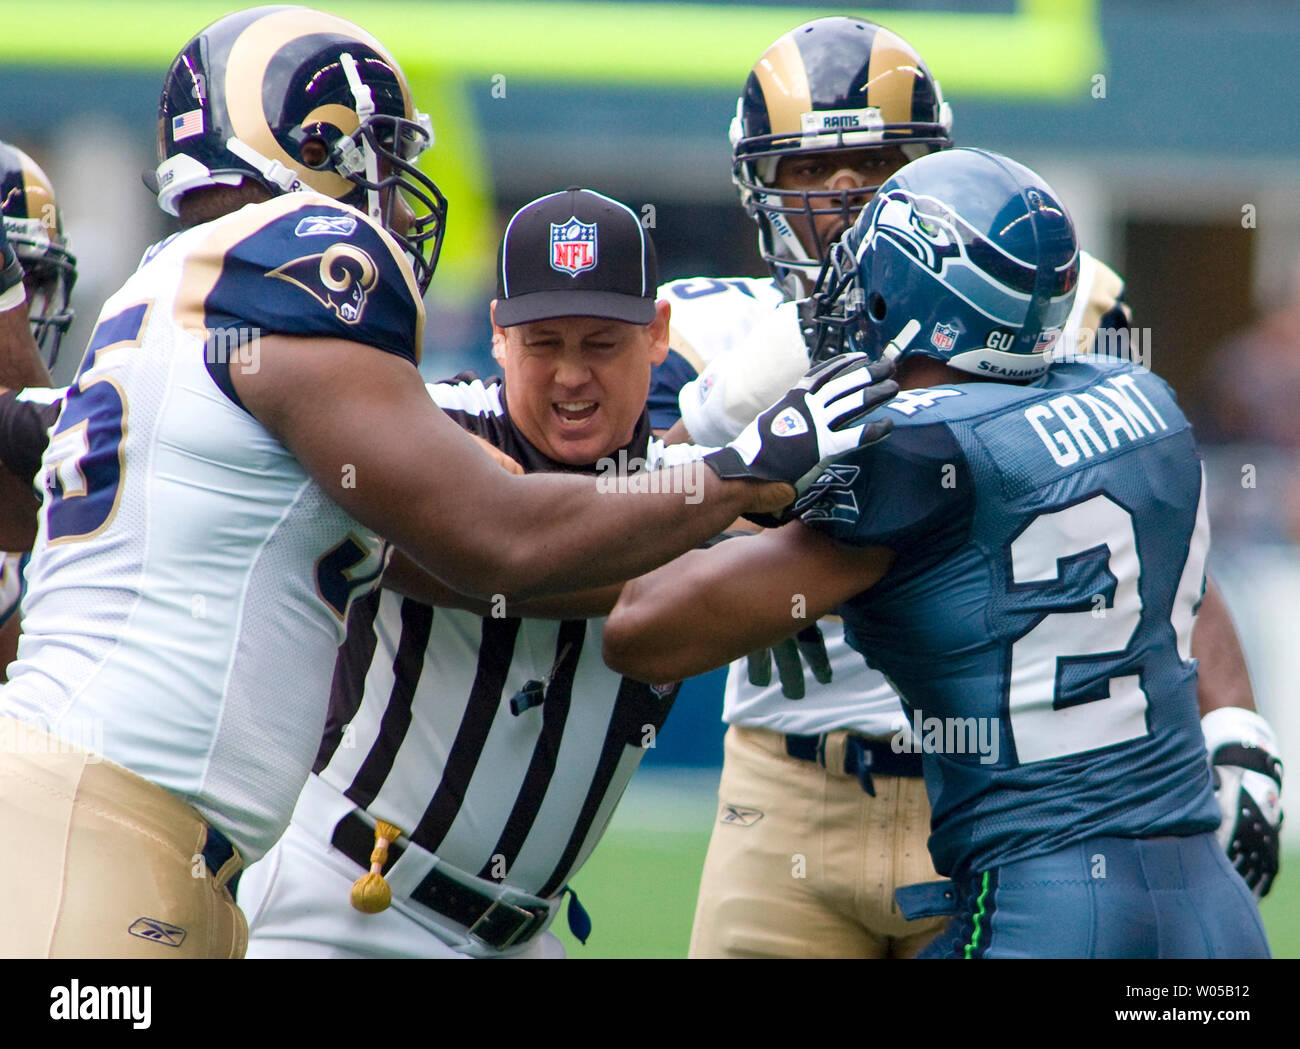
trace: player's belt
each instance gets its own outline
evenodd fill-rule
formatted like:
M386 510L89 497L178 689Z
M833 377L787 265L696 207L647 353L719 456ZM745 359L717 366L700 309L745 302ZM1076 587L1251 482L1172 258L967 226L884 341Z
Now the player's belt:
M815 763L831 771L857 776L865 792L875 797L873 775L918 778L923 775L921 754L909 751L895 752L891 741L874 739L847 732L833 732L812 736L788 734L784 736L786 754L792 757Z
M528 941L544 928L550 913L549 905L525 905L488 895L452 877L437 866L409 894L410 899L466 928L470 936L497 951ZM330 843L360 867L369 869L375 830L354 811L337 822ZM389 846L385 874L405 850L405 846L395 842Z

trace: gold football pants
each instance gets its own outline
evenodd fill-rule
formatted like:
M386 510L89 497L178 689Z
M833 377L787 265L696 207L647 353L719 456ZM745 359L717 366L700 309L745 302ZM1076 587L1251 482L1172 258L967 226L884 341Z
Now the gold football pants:
M243 957L247 941L247 926L226 885L242 864L238 852L217 871L208 871L202 856L209 828L195 810L168 791L115 764L13 718L0 718L0 933L0 957L45 958L192 958Z
M835 772L785 753L785 736L765 729L732 726L727 730L718 812L704 867L690 948L690 957L875 958L913 956L945 926L946 917L904 921L892 897L896 886L937 879L927 848L930 810L922 778L874 776L875 798L866 793L856 775ZM826 747L827 766L842 769L846 732L829 734Z

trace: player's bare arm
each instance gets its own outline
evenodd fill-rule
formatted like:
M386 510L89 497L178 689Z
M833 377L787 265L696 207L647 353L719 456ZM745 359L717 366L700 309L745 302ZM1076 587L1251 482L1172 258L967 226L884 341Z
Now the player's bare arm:
M1198 662L1198 700L1202 716L1219 707L1237 707L1256 710L1247 666L1238 635L1220 591L1212 579L1208 579L1192 637L1192 655Z
M461 593L437 579L400 551L395 551L384 577L383 586L402 595L432 606L465 610L484 616L503 616L546 619L584 619L606 615L614 606L623 587L621 583L522 601L490 600Z
M18 388L50 385L50 375L40 355L39 350L32 334L25 308L21 305L16 308L0 312L0 386Z
M604 631L604 655L608 665L624 674L645 681L678 680L719 667L758 648L773 645L879 581L893 562L893 552L882 547L854 548L839 543L797 522L756 536L738 538L707 550L693 551L651 573L626 583ZM672 645L656 643L671 635Z
M638 575L718 532L739 514L773 512L793 498L790 485L722 481L710 471L702 471L703 501L688 505L679 494L600 494L592 478L508 475L432 404L416 370L400 358L340 340L265 336L261 341L261 366L256 372L232 371L235 388L248 410L300 460L304 467L346 511L412 555L417 562L456 589L484 595L533 596L540 592L601 585Z
M1 469L0 474L0 550L25 550L30 548L35 539L37 528L37 513L39 506L30 483L17 477L9 469Z

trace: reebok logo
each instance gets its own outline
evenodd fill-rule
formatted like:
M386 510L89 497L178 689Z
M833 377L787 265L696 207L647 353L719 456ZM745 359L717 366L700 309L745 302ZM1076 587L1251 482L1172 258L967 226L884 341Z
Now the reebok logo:
M186 936L186 930L171 924L155 919L143 917L134 921L127 931L131 934L166 946L179 947Z
M724 804L720 810L719 821L721 823L747 827L756 823L764 817L764 813L759 810Z

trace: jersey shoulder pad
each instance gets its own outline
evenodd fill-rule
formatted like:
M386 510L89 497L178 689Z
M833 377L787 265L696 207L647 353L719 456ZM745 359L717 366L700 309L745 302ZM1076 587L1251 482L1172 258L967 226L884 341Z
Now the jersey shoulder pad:
M663 362L652 367L647 402L652 428L657 431L667 430L680 418L679 395L682 388L697 377L698 372L685 357L676 350L670 349Z
M670 346L699 372L706 364L738 342L785 300L771 279L695 277L676 280L660 286L658 296L669 302L671 309Z
M430 397L449 418L463 429L501 448L507 441L510 428L502 397L503 385L501 377L494 377L484 380L468 371L449 381L426 384Z
M445 410L464 412L471 414L488 414L499 415L503 413L500 378L481 379L472 373L462 373L452 380L425 384L433 401Z
M1125 285L1123 279L1105 263L1081 250L1079 279L1074 304L1060 337L1060 345L1064 351L1079 354L1102 352L1118 356L1123 355L1114 352L1115 343L1122 339L1128 350L1129 328L1132 322L1131 310L1125 298Z
M198 243L187 242L176 306L178 322L187 329L253 329L256 333L328 337L367 344L418 363L425 313L409 263L393 239L361 212L316 193L290 193L240 210L207 224Z

